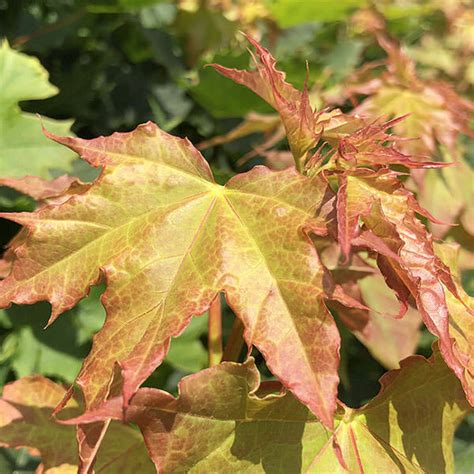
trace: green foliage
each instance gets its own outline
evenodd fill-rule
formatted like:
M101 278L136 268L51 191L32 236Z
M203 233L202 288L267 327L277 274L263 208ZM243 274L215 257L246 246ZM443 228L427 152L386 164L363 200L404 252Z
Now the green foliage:
M70 171L70 163L74 154L54 145L47 141L42 133L39 119L32 114L22 113L18 105L20 101L36 99L45 99L57 94L59 90L48 82L48 75L36 59L17 52L11 49L5 39L0 47L0 175L4 177L21 177L28 174L44 177L51 177L51 170L56 169ZM49 127L57 133L69 133L72 121L61 121L45 119L43 125ZM33 153L36 158L32 161L29 153Z
M219 185L260 163L279 170L294 162L284 138L286 129L294 155L313 153L322 160L308 161L303 173L328 176L328 195L344 199L344 174L355 192L346 197L355 214L347 214L347 225L369 230L381 240L369 244L338 228L342 256L326 238L311 236L319 257L346 294L370 308L347 307L335 300L325 300L336 320L341 339L338 399L357 409L379 393L378 378L415 352L429 357L435 337L419 324L421 317L444 344L444 357L467 388L472 367L461 374L457 359L469 354L472 322L466 307L473 304L464 291L473 295L472 143L466 138L472 93L472 50L469 42L473 13L466 2L376 1L377 13L365 7L373 3L358 0L309 2L287 0L250 1L70 0L0 2L0 29L5 36L0 52L0 181L0 211L18 213L56 205L86 191L76 183L71 189L39 198L6 179L34 175L52 180L65 172L91 183L99 174L70 150L45 138L37 112L47 130L61 136L75 134L85 139L131 129L151 119L163 130L200 145ZM267 346L249 345L257 369L236 363L224 371L247 374L249 384L241 386L240 399L210 389L219 369L204 370L212 347L208 314L194 318L180 336L174 330L168 354L139 390L137 397L157 406L159 415L142 414L141 407L130 409L128 421L136 422L150 440L157 434L146 419L168 426L171 411L181 420L168 434L169 443L180 443L180 429L192 429L194 442L216 447L215 458L188 459L192 467L226 472L219 458L232 459L233 469L278 472L279 445L287 450L285 472L309 467L314 452L307 449L306 439L324 428L303 404L275 389L275 375L298 395L289 376L278 371ZM411 174L400 180L440 222L425 221L429 232L451 245L436 247L437 255L428 253L433 262L443 261L454 271L454 282L442 282L450 315L449 335L456 340L456 353L447 356L446 328L433 330L436 315L422 300L435 286L428 281L420 293L407 255L399 266L392 262L405 285L385 271L391 291L378 270L389 249L400 254L400 242L392 231L412 226L412 203L401 213L390 214L384 193L381 208L363 206L376 192L354 177L355 166L376 168L366 142L349 138L361 125L348 119L353 110L366 114L370 121L412 113L411 117L386 131L422 140L394 142L398 150L417 155L411 160L458 163L446 168L411 171L392 155L391 169ZM72 384L106 319L101 297L110 283L107 278L45 330L50 311L49 304L16 305L0 311L0 384L7 386L2 402L28 413L27 402L10 398L12 381L39 373L60 383ZM302 91L307 80L311 108L341 108L330 117L316 114L308 141L301 145L301 130L291 122L299 114L264 100L205 66L211 62L242 70L253 68L241 30L257 38L274 53L289 82ZM281 417L298 412L311 420L303 436L281 440L275 419L259 439L245 423L235 430L231 421L204 421L217 439L199 439L204 426L181 414L181 403L187 400L194 411L204 410L208 399L231 410L232 402L244 400L259 412L272 411ZM235 305L225 306L222 314L224 358L244 363L247 353L236 317L243 310ZM152 469L137 431L109 429L96 464L96 473L114 456L112 436L128 440L142 453L143 467L121 464L132 473ZM454 437L455 472L468 473L474 462L472 416L467 416ZM40 461L48 463L48 456L32 456L27 450L1 449L0 472L33 472ZM79 434L88 439L107 417L122 418L121 403L112 391L107 414L89 411ZM439 445L412 458L426 470L429 457L445 464L443 472L452 472L449 433L445 432L442 451ZM357 422L344 424L339 441L347 463L358 462L344 444L353 429L358 442L364 432ZM0 233L4 247L20 228L1 214ZM151 455L159 466L173 465L161 440ZM0 263L0 279L8 276L14 256L8 249ZM50 256L73 247L76 235L71 236L48 252ZM455 426L463 413L452 411L458 402L441 408ZM229 446L222 444L221 425L232 426ZM402 440L419 435L402 420ZM138 209L145 200L127 187L132 204ZM403 320L393 319L400 309L397 298L409 306ZM195 384L202 399L191 400L185 387ZM174 398L158 389L174 394L183 376L198 372L181 382L181 396ZM0 437L16 425L0 419ZM48 414L64 394L58 384ZM10 249L18 248L26 236L20 232ZM259 390L253 371L258 369L264 381ZM331 453L331 472L342 468ZM51 226L43 234L45 242L55 234ZM127 317L133 318L132 310L150 299L138 299ZM464 303L450 293L446 286L457 289ZM261 271L252 281L255 287L264 280ZM57 277L50 291L55 295L60 286ZM461 390L451 372L450 387ZM139 325L132 321L127 330L132 333ZM244 119L249 126L235 134ZM189 227L182 235L190 239L193 231ZM126 189L123 178L114 189ZM413 296L402 296L407 284ZM9 441L9 446L35 445ZM105 219L111 221L119 213L118 209ZM432 391L447 390L443 382ZM70 277L81 275L80 264ZM73 426L66 435L74 442ZM406 445L395 447L397 457ZM454 270L458 252L459 273ZM448 370L441 360L440 373ZM87 463L93 458L83 450ZM308 76L303 64L309 60ZM334 418L340 424L341 410ZM74 417L85 413L77 408ZM247 451L254 442L257 450Z

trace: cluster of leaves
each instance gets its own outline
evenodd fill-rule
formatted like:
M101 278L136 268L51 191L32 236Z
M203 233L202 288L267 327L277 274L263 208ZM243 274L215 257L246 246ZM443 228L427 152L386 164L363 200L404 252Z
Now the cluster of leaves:
M57 93L37 60L16 51L5 41L0 51L1 87L1 184L31 198L3 193L4 218L23 226L9 245L0 264L0 303L5 337L2 344L3 378L23 377L5 387L0 407L0 443L12 447L26 446L41 459L44 472L149 472L193 471L364 472L375 463L385 472L449 472L453 470L453 434L473 403L473 302L462 287L458 264L459 244L434 242L432 236L462 243L461 271L470 263L468 239L472 234L471 166L463 156L472 105L438 77L421 77L404 49L390 36L390 17L401 13L381 3L381 11L359 9L352 18L353 35L360 29L375 38L387 58L355 68L365 43L374 44L363 35L351 41L353 55L340 67L337 48L317 73L298 74L282 45L291 41L312 59L300 36L310 33L320 39L314 28L282 30L312 16L321 21L339 20L361 2L344 2L336 9L320 5L316 12L283 0L267 5L243 1L229 9L226 2L163 4L123 0L109 3L85 3L77 17L93 23L91 11L125 17L139 42L126 50L144 74L147 63L167 41L182 45L182 60L159 51L169 83L158 87L141 114L157 118L129 132L91 139L65 137L72 123L43 119L43 134L39 121L19 108L19 101L46 98ZM360 409L349 408L345 386L349 386L352 333L388 372L380 381L380 392ZM270 52L253 39L252 68L245 71L245 54L222 55L222 51L244 41L237 34L238 27L279 37L282 60L303 90L290 86ZM222 355L220 293L225 293L225 315L235 322ZM89 108L71 109L81 122L73 129L81 136L96 134L96 125L87 129ZM242 123L216 137L220 117L243 116L251 110ZM117 124L112 101L100 132L127 127L129 117ZM421 339L436 340L431 359L413 355ZM189 141L166 133L171 129L197 140L213 167ZM446 9L447 25L470 12L460 1L456 15ZM264 141L241 153L254 133L264 133ZM198 85L193 83L203 62L225 60L201 72ZM35 372L75 385L67 390ZM21 306L35 304L39 314L22 315ZM40 330L48 311L42 300L51 303L48 330ZM173 384L185 373L194 373L181 381L174 397ZM420 17L440 8L434 2ZM230 177L243 166L250 170ZM242 94L239 83L252 91ZM156 41L165 31L168 40Z

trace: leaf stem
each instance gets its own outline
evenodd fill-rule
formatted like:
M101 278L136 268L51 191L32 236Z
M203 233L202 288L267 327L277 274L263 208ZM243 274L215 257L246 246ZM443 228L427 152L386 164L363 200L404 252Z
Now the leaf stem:
M236 317L233 324L232 330L226 345L222 359L224 361L238 361L239 356L241 351L244 344L243 334L244 330L244 327L240 319Z
M223 350L222 349L222 317L221 298L219 293L211 304L209 309L208 330L208 345L209 363L209 367L215 366L221 362Z

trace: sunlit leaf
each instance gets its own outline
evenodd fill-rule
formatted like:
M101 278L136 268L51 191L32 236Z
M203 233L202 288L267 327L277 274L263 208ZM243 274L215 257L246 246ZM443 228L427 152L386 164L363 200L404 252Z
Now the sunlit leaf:
M378 253L378 265L388 284L395 292L402 305L400 316L404 314L408 306L409 298L413 297L427 327L440 341L440 350L447 363L464 384L466 360L460 358L449 334L448 306L445 293L452 293L456 300L468 311L460 298L448 269L435 254L431 237L423 225L416 217L416 213L427 215L425 211L417 204L412 194L406 190L398 179L395 172L383 169L377 172L362 168L341 176L341 182L338 193L338 235L343 249L355 244L363 245ZM367 233L359 226L361 220Z
M435 238L442 238L454 225L461 224L469 234L474 235L474 171L461 156L455 156L455 160L446 152L444 156L445 161L453 165L439 170L429 170L426 174L423 181L419 186L418 199L422 205L439 219L443 223L432 223L431 227Z
M388 54L385 71L378 77L374 77L373 72L364 67L362 73L369 71L373 73L365 81L348 87L349 94L363 94L368 96L352 113L368 116L376 119L382 117L390 119L409 114L405 119L394 126L395 132L399 135L413 140L400 144L403 150L416 155L434 155L438 142L452 150L458 136L462 132L468 132L468 124L469 116L474 109L474 105L466 99L460 97L448 84L438 81L423 81L417 77L414 63L396 43L382 35L377 35L379 42Z
M26 377L6 386L0 401L0 443L5 446L14 447L27 447L39 453L42 459L41 472L47 474L75 474L78 468L77 445L74 427L59 424L51 416L54 408L62 399L66 392L64 388L40 376ZM130 427L113 423L100 448L95 466L95 472L114 474L118 472L128 474L155 472L149 459L140 433ZM64 412L71 416L78 413L80 409L76 401L71 400Z
M339 337L335 324L323 303L325 298L344 299L331 282L306 233L326 234L326 217L332 210L333 195L324 179L303 177L293 170L275 173L261 166L234 178L224 187L214 183L207 164L189 142L169 136L149 122L130 134L118 134L89 141L71 138L54 138L78 152L92 165L105 167L104 172L92 186L87 186L60 205L45 207L34 213L12 213L3 215L26 226L30 232L26 242L15 241L12 249L17 259L10 276L2 282L1 305L49 300L52 305L52 321L62 312L74 306L100 277L101 269L106 273L108 287L102 299L109 315L104 327L95 338L93 348L77 380L90 407L100 404L107 395L117 360L123 373L125 405L143 381L162 361L168 350L170 337L181 333L193 315L205 312L218 291L225 291L228 302L247 327L244 336L249 346L254 345L264 354L269 368L330 427L335 406Z
M460 384L436 351L431 361L417 355L401 361L401 369L390 372L381 379L381 392L370 402L358 410L342 406L337 413L335 430L332 434L302 405L293 398L290 393L265 395L268 391L263 383L259 388L259 375L252 360L244 364L226 363L185 378L180 384L180 394L177 399L165 392L154 389L141 389L134 398L127 415L127 420L138 424L143 433L152 458L158 471L171 472L178 470L189 472L329 472L333 473L354 472L372 472L377 465L377 472L391 473L406 472L453 472L452 442L455 429L468 410ZM112 399L102 410L80 418L81 422L96 421L109 416L122 419L121 404Z
M20 177L28 174L46 177L50 176L49 170L56 168L63 170L69 170L74 153L46 139L42 133L39 119L32 114L22 113L18 105L19 100L44 99L57 94L58 90L48 82L48 75L37 59L15 51L4 41L0 47L0 177ZM69 132L72 121L60 121L49 119L44 119L44 124L52 131L59 134L65 134Z
M453 346L458 359L463 362L463 374L460 378L469 401L474 405L474 357L473 353L474 343L474 315L467 310L466 306L474 312L474 298L468 296L460 284L458 270L458 265L459 245L441 244L435 246L436 253L451 270L456 277L456 288L463 300L464 305L456 298L450 292L446 291L446 298L449 311L449 333L455 342Z
M375 359L388 369L398 368L401 360L415 353L420 337L420 327L422 320L420 313L412 307L408 308L406 313L402 319L396 318L399 305L393 293L386 285L382 277L378 275L372 275L359 280L357 285L354 285L354 291L353 295L365 303L371 310L367 310L352 308L346 308L341 305L337 305L338 314L346 325L367 348Z

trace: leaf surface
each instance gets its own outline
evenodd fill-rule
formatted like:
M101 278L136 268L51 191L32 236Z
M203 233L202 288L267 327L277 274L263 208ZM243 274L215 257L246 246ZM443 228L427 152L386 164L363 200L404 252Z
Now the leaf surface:
M347 293L362 301L371 309L367 310L352 308L348 308L333 302L332 306L337 305L338 314L344 323L367 348L374 358L380 362L383 366L389 369L399 368L399 361L415 353L420 337L420 327L422 320L419 312L410 305L402 320L396 317L399 306L395 296L385 283L381 275L372 275L364 278L352 285L354 294L344 286Z
M48 140L41 132L40 120L32 114L22 112L18 106L18 102L23 100L44 99L58 94L57 88L49 83L47 71L43 68L37 59L15 51L4 41L0 47L0 176L17 178L30 174L37 175L45 178L50 177L50 169L57 168L66 171L70 169L70 163L75 155L72 151L59 146ZM52 131L59 134L68 134L72 124L72 120L60 120L44 119L44 124Z
M436 150L436 144L440 143L452 149L460 132L469 132L468 120L474 109L473 104L460 96L448 85L439 81L423 81L418 78L415 71L415 64L395 42L382 35L376 35L380 45L387 53L386 69L380 77L374 79L373 74L364 82L348 87L349 94L363 94L368 96L359 106L354 109L353 113L377 119L382 116L389 119L409 114L404 121L400 122L394 126L394 131L400 136L413 139L400 144L402 150L415 155L433 155Z
M23 378L4 387L3 396L0 400L0 443L9 447L28 447L39 451L42 458L42 471L46 474L70 474L78 472L77 445L74 427L60 424L51 418L54 407L61 401L65 394L65 389L41 376ZM136 430L118 423L113 423L100 449L95 469L95 473L153 473L154 469L149 459L141 436ZM72 416L80 411L78 404L74 401L70 401L65 411L68 415Z
M224 291L230 305L245 325L245 338L249 346L254 345L263 353L271 370L330 427L336 396L339 337L335 324L324 304L324 298L340 298L306 233L326 234L327 214L331 212L333 195L322 177L308 178L290 170L275 173L261 166L234 178L224 187L215 184L207 164L199 153L188 141L174 138L149 123L132 132L88 141L74 138L54 138L75 150L92 165L105 167L103 173L91 187L87 186L60 205L43 207L34 213L14 213L3 215L26 226L30 232L27 240L13 243L16 260L11 273L0 285L0 303L4 306L12 302L24 304L46 299L52 303L51 323L61 312L73 307L105 271L108 287L103 297L108 316L103 328L94 339L93 347L77 380L84 393L88 407L96 406L106 399L115 364L121 366L125 405L143 381L162 361L168 350L170 337L180 335L194 314L203 314L219 291Z
M264 395L266 385L259 386L259 375L251 359L246 364L226 363L185 378L180 384L180 393L178 399L158 389L141 389L134 398L127 415L128 420L138 424L142 431L151 456L159 472L172 472L177 469L189 472L337 472L382 472L386 473L413 472L453 472L452 440L455 429L468 410L460 384L436 351L431 361L417 355L404 360L401 369L389 372L381 380L381 390L377 397L360 409L352 409L342 406L338 412L335 432L331 433L302 405L295 400L290 393ZM104 410L80 417L81 422L97 421L106 415L121 419L120 403L110 400ZM347 470L340 465L343 461Z
M443 158L452 165L440 170L428 170L423 181L419 186L418 197L420 204L440 219L444 223L432 223L431 228L436 238L442 238L450 230L452 225L460 223L469 234L474 235L474 185L474 170L460 154L451 157L449 153L444 153Z
M262 47L258 42L247 36L250 43L255 47L258 59L251 55L256 69L252 71L233 69L216 64L211 65L221 74L240 84L244 85L261 97L269 104L278 111L286 130L289 145L295 160L298 165L304 158L309 149L315 145L318 139L315 120L316 116L310 104L307 89L301 92L285 81L285 73L275 69L276 61L268 50Z
M446 290L446 296L449 313L449 332L450 336L454 341L454 350L459 360L463 361L463 376L461 380L468 399L473 406L474 403L474 316L468 312L467 307L474 312L474 298L469 296L464 290L459 280L458 264L459 254L459 246L456 244L438 243L435 246L436 253L440 258L451 270L455 278L456 288L462 298L463 304L450 292Z
M427 327L440 341L440 350L447 363L463 382L466 361L458 357L449 333L449 313L445 293L445 286L468 311L461 301L449 270L435 254L431 237L416 216L416 213L427 214L416 202L412 194L406 190L398 179L396 173L386 169L375 171L361 168L348 174L341 175L342 183L338 192L338 215L339 237L352 244L356 243L364 245L378 253L378 265L388 284L396 293L402 305L400 316L404 314L408 306L409 297L413 297ZM359 218L363 221L364 227L368 232L361 232Z

